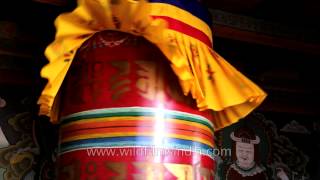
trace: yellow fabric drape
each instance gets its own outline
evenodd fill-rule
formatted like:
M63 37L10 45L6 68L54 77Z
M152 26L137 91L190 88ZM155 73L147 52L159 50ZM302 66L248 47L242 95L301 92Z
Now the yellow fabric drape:
M57 122L57 109L55 105L56 98L60 87L72 62L77 49L81 46L83 42L89 38L95 33L104 30L115 30L130 33L144 37L158 47L164 54L170 62L173 70L179 79L182 88L185 95L191 93L193 97L196 101L199 109L204 110L209 109L213 110L215 129L219 129L238 121L249 113L259 105L266 98L266 93L244 76L221 57L210 47L202 42L192 37L177 31L169 29L165 20L151 18L158 15L170 16L170 12L179 14L171 14L177 18L186 19L191 19L194 21L189 22L190 26L197 28L209 37L212 42L210 28L198 18L183 10L179 11L172 6L172 7L161 4L149 3L145 1L121 0L104 1L100 0L78 0L78 6L73 12L62 14L56 19L55 24L57 31L55 39L46 49L45 54L50 62L41 70L41 76L48 79L48 83L44 89L39 99L40 109L40 114L50 116L52 122Z

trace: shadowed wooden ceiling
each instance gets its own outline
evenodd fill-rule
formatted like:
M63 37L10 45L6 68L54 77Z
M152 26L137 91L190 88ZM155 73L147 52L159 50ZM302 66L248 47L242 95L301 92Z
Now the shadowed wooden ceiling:
M320 27L319 19L320 17L320 0L206 0L205 2L208 7L238 14L248 15L247 16L269 20L275 22L285 23L294 25L299 26L303 25L314 26Z

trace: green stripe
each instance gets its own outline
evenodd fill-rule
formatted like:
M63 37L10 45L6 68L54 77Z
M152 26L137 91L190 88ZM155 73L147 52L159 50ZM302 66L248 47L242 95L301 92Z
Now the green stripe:
M112 108L100 109L85 111L73 114L62 118L62 124L65 124L79 120L95 118L114 117L135 116L155 116L157 108L143 108L131 107L129 108ZM172 118L186 121L199 123L205 125L213 131L214 131L213 124L207 119L201 116L188 113L169 110L164 110L164 114L165 118Z

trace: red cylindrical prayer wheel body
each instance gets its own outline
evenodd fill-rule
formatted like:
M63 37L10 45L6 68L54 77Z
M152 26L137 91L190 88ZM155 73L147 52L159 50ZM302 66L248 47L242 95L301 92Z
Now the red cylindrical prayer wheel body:
M213 129L210 113L206 111L199 112L192 98L183 95L178 81L171 69L169 63L159 49L145 39L130 34L113 31L104 31L96 34L83 44L77 53L63 86L61 100L61 119L58 179L65 179L151 179L214 179L215 162L213 155L214 150Z

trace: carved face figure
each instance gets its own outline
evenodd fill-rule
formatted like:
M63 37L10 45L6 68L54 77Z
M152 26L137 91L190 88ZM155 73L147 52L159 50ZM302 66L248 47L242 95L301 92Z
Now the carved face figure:
M246 169L251 168L254 164L254 145L252 144L240 142L236 142L236 155L238 163L238 165L242 168Z

